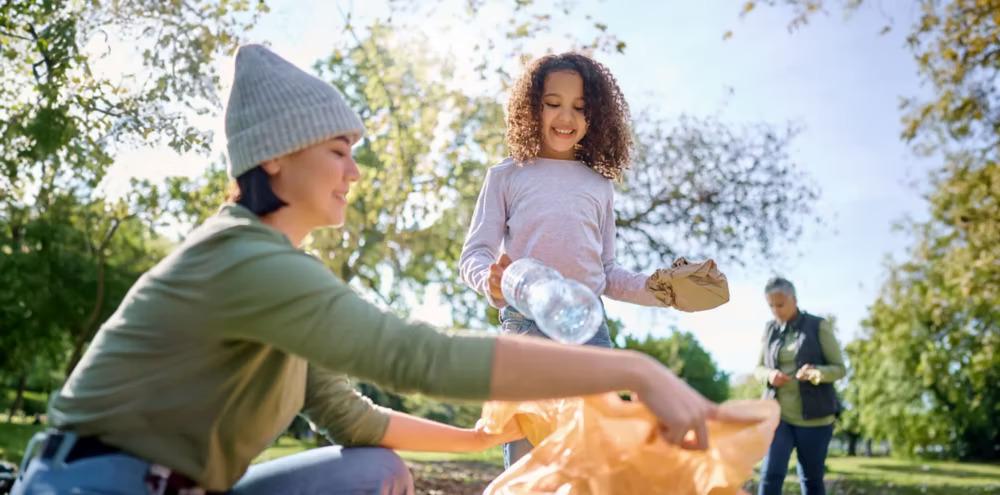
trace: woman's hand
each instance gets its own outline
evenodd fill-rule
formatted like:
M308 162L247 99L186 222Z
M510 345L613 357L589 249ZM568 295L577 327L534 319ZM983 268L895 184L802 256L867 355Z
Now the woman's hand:
M383 447L400 450L446 452L461 452L480 451L500 444L517 440L524 437L515 421L511 421L502 432L495 434L487 433L481 420L477 423L475 428L459 428L392 410L387 429L380 444Z
M640 352L604 349L587 346L569 346L537 338L514 336L500 336L496 341L490 399L515 401L573 397L625 390L638 393L640 399L659 420L666 441L686 448L705 449L708 444L706 420L717 417L717 406L702 396L656 360ZM692 438L684 440L689 431L693 434Z
M660 422L665 440L669 443L691 449L704 450L708 445L708 437L706 421L717 416L717 405L702 396L673 373L657 363L652 366L650 372L643 375L647 377L641 390L637 391L639 399L656 415ZM689 436L688 432L694 432L694 437Z
M503 307L507 305L502 293L501 284L503 272L512 262L511 258L506 254L502 254L495 263L490 265L490 273L488 281L488 288L492 299L497 303L499 307Z
M772 370L768 378L769 383L775 388L779 388L785 384L790 381L790 377L786 374L778 370Z
M480 445L478 450L484 450L499 445L522 439L524 435L521 431L516 421L512 419L504 427L503 431L495 434L489 433L485 431L485 423L483 419L479 419L476 424L474 430L478 438L478 442Z

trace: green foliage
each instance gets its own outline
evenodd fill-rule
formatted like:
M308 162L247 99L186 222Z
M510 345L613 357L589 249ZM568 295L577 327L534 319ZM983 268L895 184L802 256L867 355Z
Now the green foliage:
M321 256L338 276L367 289L389 307L403 308L402 295L410 293L421 294L426 285L434 282L456 287L456 264L485 169L500 158L503 133L503 109L492 99L470 97L446 85L452 69L446 61L433 58L423 41L402 41L386 26L376 23L365 38L357 37L355 45L322 61L318 67L323 77L343 88L350 107L358 109L369 132L354 152L365 179L354 186L346 226L337 230L315 234L309 248Z
M91 330L83 326L107 317L138 275L163 253L162 247L150 241L147 227L134 218L102 227L107 241L96 247L86 229L82 231L69 222L77 221L83 229L93 226L85 218L98 219L102 209L100 203L89 208L73 203L72 198L64 198L33 218L17 219L0 232L0 245L7 254L0 258L0 269L10 282L0 289L0 316L5 330L0 338L0 371L36 369L43 360L49 367L55 362L63 362L65 350L72 342L72 335Z
M931 197L932 217L928 222L912 224L917 239L909 261L890 265L890 274L877 301L871 306L864 338L849 349L851 360L855 364L861 427L870 435L891 440L896 449L913 455L938 453L963 458L1000 459L1000 392L995 385L1000 381L1000 272L1000 233L995 219L1000 217L1000 203L996 192L1000 187L1000 167L993 166L983 169L955 169L943 174Z
M728 398L733 400L746 399L760 399L764 391L765 387L763 383L755 378L752 374L748 374L731 383L728 394Z
M46 412L48 398L46 393L31 391L24 391L20 413L30 417L36 414L45 414ZM0 384L4 386L3 393L0 393L0 411L6 413L15 400L16 392L14 389L5 387L12 384Z
M234 48L237 38L266 6L226 0L175 2L144 1L122 2L70 2L54 0L43 2L12 1L0 5L0 135L3 139L0 154L0 266L5 282L0 289L0 354L0 370L25 374L40 358L75 364L87 342L138 275L164 254L163 244L152 229L163 212L155 188L137 181L124 198L107 198L101 187L117 149L139 143L165 143L179 151L207 148L207 134L191 125L186 116L208 112L218 107L213 58ZM120 68L121 72L103 76L99 67L114 39L135 39L136 63Z
M708 353L691 333L674 330L669 337L661 338L647 336L643 341L626 335L624 348L642 352L658 360L687 382L692 387L711 400L719 402L727 399L729 395L729 375L719 369Z
M446 403L418 395L412 395L405 398L406 407L411 414L444 423L467 428L473 427L481 415L481 408L480 404L456 403Z

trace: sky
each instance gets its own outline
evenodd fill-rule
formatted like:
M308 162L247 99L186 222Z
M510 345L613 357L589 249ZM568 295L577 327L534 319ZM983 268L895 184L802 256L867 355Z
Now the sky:
M900 138L900 97L926 94L904 37L917 13L907 2L878 2L847 17L839 10L814 17L806 27L788 32L789 10L761 7L742 19L739 14L743 1L696 2L674 1L621 3L581 0L569 14L556 14L555 31L580 33L588 26L585 13L608 24L608 30L627 43L625 53L597 57L613 71L633 109L651 109L664 117L713 115L732 124L766 122L780 126L791 123L802 129L790 146L791 158L822 190L814 209L824 221L813 225L779 258L749 267L721 266L730 283L731 302L708 312L687 314L668 309L641 308L608 300L608 314L624 321L626 331L634 335L667 335L674 327L694 333L722 369L738 375L751 371L756 362L762 330L770 315L762 293L767 278L779 273L796 283L801 308L815 314L836 315L841 343L853 340L886 275L884 264L887 255L903 256L910 239L892 229L893 223L907 216L919 218L927 214L920 187L936 162L915 156ZM382 2L288 1L275 2L247 38L270 44L275 51L302 67L309 67L341 40L344 14L350 12L356 24L388 11ZM198 175L208 163L207 157L179 156L170 150L141 148L121 151L106 186L113 192L123 190L132 176L156 179L171 175ZM448 27L444 17L430 15L414 25L443 53L461 60L493 16L483 16L484 23ZM449 323L448 310L433 294L415 308L414 317L441 324ZM553 32L525 48L535 53L568 48L559 32ZM225 151L221 115L203 117L203 125L216 131L214 155ZM217 61L224 85L221 95L224 102L232 75L232 59ZM129 63L127 57L109 57L103 70L112 72ZM503 11L513 1L486 2L486 10ZM459 74L454 83L472 86L477 83ZM894 27L887 35L878 34L891 19Z

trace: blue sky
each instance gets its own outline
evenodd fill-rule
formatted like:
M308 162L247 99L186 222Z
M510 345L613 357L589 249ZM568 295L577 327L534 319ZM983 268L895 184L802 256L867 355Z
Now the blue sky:
M886 274L882 264L887 254L903 254L909 239L892 231L891 224L907 215L920 217L927 211L918 187L936 162L916 157L900 139L899 97L918 95L923 91L912 56L905 46L904 36L917 13L905 2L885 2L877 8L863 8L846 20L840 10L815 17L810 24L791 34L786 28L792 14L784 9L761 8L740 19L741 2L608 2L582 1L570 15L557 18L555 32L526 47L533 54L565 49L560 33L585 30L584 13L601 20L628 46L625 54L599 56L617 77L634 111L647 108L667 118L681 114L718 115L723 121L735 123L768 122L779 125L791 122L803 130L792 143L791 157L822 189L822 196L815 208L825 223L810 228L785 255L768 264L743 268L722 266L730 279L731 302L711 312L688 315L665 309L643 309L613 302L608 305L610 315L623 319L629 333L664 335L674 326L693 332L724 369L738 374L750 371L755 363L761 331L769 316L761 291L766 278L778 272L797 283L801 307L813 313L837 315L841 341L853 339ZM309 66L342 40L342 12L352 11L358 22L387 11L382 2L329 2L317 1L276 2L249 39L266 43L297 64ZM124 188L129 176L157 177L198 174L208 161L204 158L182 157L162 149L141 149L122 152L108 188ZM444 27L445 17L428 17L415 26L445 52L460 58L486 24ZM447 323L447 310L432 296L414 314L435 323ZM216 153L224 149L220 116L209 116L203 124L216 130ZM232 60L219 60L218 67L226 84L232 77ZM887 36L878 33L891 16L895 27ZM108 70L116 70L126 59L109 62ZM487 8L504 10L510 2L503 1ZM727 29L734 31L730 40L722 40Z

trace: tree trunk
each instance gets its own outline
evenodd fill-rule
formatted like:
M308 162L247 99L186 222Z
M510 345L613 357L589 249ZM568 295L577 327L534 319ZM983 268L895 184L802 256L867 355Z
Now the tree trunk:
M847 455L853 457L857 456L857 444L859 439L859 435L851 433L848 433L848 449Z
M870 438L865 440L865 456L868 457L873 457L872 441Z
M23 397L26 385L26 374L22 372L19 377L15 398L12 402L9 411L8 420L8 424L12 423L14 415L17 410L22 409Z
M94 304L90 313L79 329L74 338L73 351L66 370L66 374L68 378L82 357L84 347L92 339L98 328L99 319L105 298L105 270L106 250L110 244L111 240L122 223L133 215L129 215L124 218L113 219L110 227L106 232L100 244L92 247L92 252L97 256L97 284Z
M105 295L105 265L103 253L98 256L97 275L97 286L94 304L90 313L85 321L81 325L74 338L73 351L65 372L66 377L69 377L82 357L83 350L86 345L93 337L96 332L97 328L98 319L100 315Z

